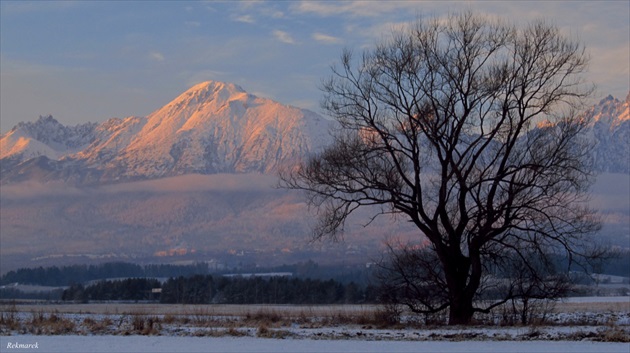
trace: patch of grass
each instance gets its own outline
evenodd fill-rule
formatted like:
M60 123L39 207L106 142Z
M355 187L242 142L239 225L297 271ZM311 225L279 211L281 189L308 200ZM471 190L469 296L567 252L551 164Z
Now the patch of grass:
M405 327L401 323L401 319L400 312L395 312L386 307L380 307L374 310L366 310L351 314L347 313L337 313L328 320L328 324L337 325L358 325L368 329L374 327L381 329L387 328L398 329Z
M134 315L131 322L132 328L134 333L142 335L159 335L161 330L160 318L154 316Z
M630 315L627 311L609 312L604 315L595 315L588 312L552 317L555 321L551 326L573 326L591 323L599 329L585 327L582 331L576 326L567 333L559 333L549 327L549 320L543 326L534 319L529 326L516 321L510 325L525 328L516 337L505 330L489 335L470 329L474 327L504 326L499 313L493 316L489 314L476 316L473 326L463 327L442 332L446 319L444 315L431 316L431 320L419 315L412 315L408 312L388 311L387 307L367 306L362 307L334 306L293 307L273 306L232 306L219 308L211 307L178 307L173 310L144 309L140 310L126 310L124 314L95 315L78 312L75 307L63 308L40 306L26 311L7 304L0 314L0 334L35 334L48 335L71 334L122 335L190 335L204 337L239 337L244 336L280 339L290 337L344 339L382 339L387 340L414 339L412 329L436 331L427 335L418 334L421 339L458 341L486 339L493 340L570 340L575 341L582 340L630 343L630 326L627 319ZM342 333L333 334L316 330L311 333L295 332L288 327L297 327L313 329L340 327ZM371 330L377 329L397 330L381 332ZM128 309L136 308L128 305Z
M279 330L271 329L264 325L262 325L258 327L256 335L257 337L261 338L280 339L284 339L294 335L290 332L285 330Z
M179 318L176 316L172 314L167 314L163 317L162 322L165 324L172 324L178 321Z
M401 311L388 307L381 307L374 311L368 313L360 318L367 323L375 326L379 328L402 328L401 321ZM362 324L361 319L358 324Z
M245 320L252 322L267 322L276 323L282 320L282 316L273 310L265 310L261 309L254 313L253 314L249 312L245 315Z
M247 333L243 331L237 329L233 327L229 327L225 332L226 335L234 337L238 337L247 336Z
M33 312L30 320L26 322L21 331L25 331L29 333L40 335L57 335L73 333L76 327L75 322L62 316L55 312L47 314L42 311Z
M2 307L0 314L0 333L7 333L13 331L18 330L20 326L20 322L17 316L17 310L15 304L7 307Z
M621 342L626 343L630 342L630 330L625 330L619 327L609 327L600 332L600 336L604 342Z
M110 328L113 324L113 321L109 317L105 317L104 319L99 321L94 319L89 316L82 321L81 326L89 332L93 334L105 334L109 332Z

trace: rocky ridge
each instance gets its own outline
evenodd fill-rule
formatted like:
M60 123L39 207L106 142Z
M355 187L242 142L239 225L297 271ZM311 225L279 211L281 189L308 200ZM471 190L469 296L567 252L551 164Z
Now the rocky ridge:
M1 183L17 182L32 179L41 181L62 180L81 184L118 181L151 179L186 174L244 173L253 172L267 174L273 173L279 165L297 159L325 145L330 122L315 113L249 94L237 85L227 83L208 81L194 86L163 107L145 117L112 118L100 124L90 123L69 127L62 125L51 116L43 117L33 123L20 123L0 138Z

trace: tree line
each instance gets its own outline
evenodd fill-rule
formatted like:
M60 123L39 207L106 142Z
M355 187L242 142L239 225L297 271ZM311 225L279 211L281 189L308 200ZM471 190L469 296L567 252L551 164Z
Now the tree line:
M231 277L207 275L186 276L172 277L162 284L155 279L133 278L122 280L104 280L91 285L74 284L62 292L62 300L84 302L90 301L113 300L139 301L152 300L164 303L191 304L354 304L377 302L377 289L372 286L362 286L352 282L345 284L335 280L306 279L290 277ZM155 291L159 288L161 292Z
M188 265L175 265L155 264L143 265L121 262L113 262L97 265L75 265L59 267L55 266L50 267L22 268L14 271L10 271L0 277L0 285L5 285L14 283L31 284L46 286L66 286L76 283L84 283L90 281L110 278L125 277L174 277L208 273L208 268L207 264L203 263Z
M16 283L49 286L66 286L76 283L85 283L91 281L118 278L138 278L143 277L164 278L184 276L190 276L198 274L205 275L211 273L207 263L197 263L189 265L151 264L144 265L122 262L112 262L96 265L81 265L22 268L10 271L0 277L0 286ZM257 266L232 268L213 272L215 274L239 273L286 272L291 273L296 277L304 278L323 279L333 278L342 283L354 282L365 285L369 282L370 271L363 266L343 266L321 265L313 261L307 261L265 268Z
M91 300L106 301L111 300L134 301L152 300L152 288L160 288L160 283L157 279L147 278L129 278L122 280L105 280L86 286L82 284L74 284L63 291L61 299L65 301L70 301L87 302Z

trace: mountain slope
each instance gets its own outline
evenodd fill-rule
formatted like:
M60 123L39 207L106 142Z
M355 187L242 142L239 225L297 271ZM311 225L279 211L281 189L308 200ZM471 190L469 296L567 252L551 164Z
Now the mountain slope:
M214 82L204 82L193 87L162 108L148 116L146 124L134 137L130 144L111 161L108 166L116 169L123 168L122 175L155 177L194 173L208 174L222 172L253 172L270 173L282 162L302 156L323 143L328 122L315 114L297 108L285 106L270 100L256 97L247 93L236 85Z
M596 143L594 151L595 165L596 170L602 172L630 173L630 92L624 101L619 101L610 95L588 110L585 115L593 119L593 125L591 128L591 133Z
M163 107L145 117L112 118L101 124L89 123L70 127L64 126L51 117L41 117L35 122L21 123L0 138L0 183L4 184L35 179L41 181L60 180L81 184L97 184L103 182L149 179L186 174L243 173L251 172L273 174L279 165L293 161L324 146L328 140L328 131L333 123L312 112L285 105L249 94L237 85L227 83L208 81L194 86ZM629 94L624 102L609 96L583 113L594 121L588 133L595 143L594 153L596 172L630 173L630 141Z
M51 117L43 118L34 123L22 123L0 138L3 183L25 180L25 176L37 177L39 181L62 180L80 183L108 182L122 180L149 179L194 173L204 174L246 172L273 173L279 165L301 157L323 146L326 142L331 122L312 112L285 105L249 94L235 84L208 81L194 86L163 107L145 117L130 117L123 119L111 119L101 124L86 124L66 128Z
M17 125L0 139L0 159L11 157L18 157L24 160L40 156L45 156L51 159L58 159L66 155L77 151L87 146L92 139L92 134L98 124L92 123L88 123L79 125L72 127L66 127L61 124L51 116L41 117L35 122L24 122Z

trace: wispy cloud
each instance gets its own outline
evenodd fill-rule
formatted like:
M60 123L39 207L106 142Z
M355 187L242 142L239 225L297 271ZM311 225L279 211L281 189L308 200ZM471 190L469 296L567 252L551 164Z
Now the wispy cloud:
M277 19L284 18L285 13L277 8L277 5L272 2L260 1L251 1L242 1L238 2L237 10L232 17L233 21L248 23L252 24L264 22L265 18ZM256 13L256 19L250 14L251 13Z
M149 58L152 60L159 62L163 62L165 59L164 55L163 54L159 52L154 51L149 53Z
M178 193L185 192L226 191L226 190L250 192L255 191L269 191L276 183L276 179L271 176L248 174L242 174L238 175L230 174L198 175L192 174L153 180L124 183L103 186L90 190L91 195L99 195L134 192L158 192L163 193L174 192ZM43 197L58 197L87 196L86 191L67 185L62 182L52 182L42 183L35 181L27 181L3 186L2 197L8 199L25 199Z
M283 18L285 16L284 12L277 10L265 10L263 13L267 15L272 18L277 19Z
M327 44L339 44L343 42L344 41L340 38L317 32L312 34L312 38L319 42L321 42Z
M249 174L242 174L238 175L230 174L216 174L212 175L185 175L154 180L125 183L105 186L97 190L103 193L115 193L140 192L144 191L153 192L185 192L208 191L224 191L228 190L239 191L267 191L271 189L276 182L274 177ZM78 192L71 189L72 192Z
M348 15L355 17L378 17L386 13L407 9L417 8L421 5L414 1L345 1L337 2L315 1L303 1L292 6L292 10L298 13L310 13L325 17L332 16Z
M296 44L295 40L293 38L290 34L284 31L279 30L275 30L272 32L275 38L284 43L289 44Z
M252 24L256 22L254 18L250 15L241 15L243 16L238 16L233 18L234 21L239 22L245 23Z
M308 1L302 1L293 7L294 10L299 13L313 13L321 16L325 16L338 15L346 12L351 10L353 2L338 3L332 2Z
M84 191L68 185L62 182L48 182L44 184L36 181L27 181L25 182L16 183L9 185L3 185L2 192L2 197L8 199L25 199L43 197L77 196L85 195Z
M249 0L247 1L241 1L237 2L239 7L244 10L249 10L264 4L266 2L262 0Z

